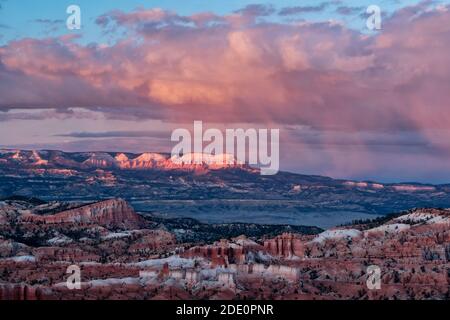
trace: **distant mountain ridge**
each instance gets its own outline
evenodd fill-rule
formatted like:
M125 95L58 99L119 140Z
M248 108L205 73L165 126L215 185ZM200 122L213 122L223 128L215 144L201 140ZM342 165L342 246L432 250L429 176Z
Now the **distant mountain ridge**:
M40 198L45 200L93 202L100 199L121 198L131 203L136 210L166 214L172 217L190 217L209 223L236 222L269 224L316 225L325 228L360 219L369 219L376 215L382 215L422 207L450 208L450 184L439 185L412 183L382 183L371 181L357 181L283 172L270 176L261 176L259 170L237 162L220 164L218 160L228 158L217 156L206 158L202 164L175 163L167 153L147 153L137 154L122 152L81 152L4 150L0 152L0 198L14 195Z
M147 152L139 154L119 152L76 152L72 153L53 150L32 150L0 149L0 165L9 165L14 166L60 168L58 167L83 169L96 168L110 169L141 170L155 169L164 170L189 170L235 168L251 168L237 162L233 156L228 154L214 155L189 153L179 157L172 157L168 154L160 153Z

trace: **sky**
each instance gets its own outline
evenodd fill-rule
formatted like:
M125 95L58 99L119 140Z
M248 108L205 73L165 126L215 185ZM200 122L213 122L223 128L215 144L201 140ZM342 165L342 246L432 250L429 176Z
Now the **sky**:
M200 120L208 127L224 130L228 128L280 128L281 170L351 179L399 182L450 183L450 1L405 1L395 0L373 1L305 1L281 0L269 2L225 0L106 1L0 0L0 148L57 149L68 151L120 151L139 152L150 151L169 152L173 146L169 136L175 128L192 128L194 120ZM81 8L81 30L68 30L66 8L73 3ZM376 4L381 10L381 30L369 30L365 24L369 16L365 9Z

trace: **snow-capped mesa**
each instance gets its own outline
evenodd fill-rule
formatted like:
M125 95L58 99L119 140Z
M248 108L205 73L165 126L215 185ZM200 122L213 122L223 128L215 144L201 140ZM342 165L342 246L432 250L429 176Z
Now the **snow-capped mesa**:
M128 156L123 153L118 153L114 158L118 167L122 169L129 169L130 167L130 161L128 157Z
M261 175L274 175L278 173L280 165L279 160L279 129L258 129L250 128L246 130L242 129L227 129L223 132L219 129L210 128L203 133L203 121L194 121L193 130L193 137L188 129L178 128L173 131L171 137L171 141L178 142L172 149L171 153L172 157L172 162L180 164L196 165L200 165L204 164L222 167L227 167L234 163L234 157L245 162L248 160L248 165L259 167L259 171ZM207 143L213 141L204 147L202 143ZM212 155L214 149L215 155Z
M391 187L398 192L425 192L434 191L437 189L433 186L419 185L395 185Z
M121 162L125 162L129 161L129 158L123 153L121 153L115 156L115 160L120 163Z
M364 188L379 189L383 189L384 187L384 185L383 184L375 183L364 182L350 181L346 181L342 184L347 187Z
M97 152L67 153L59 151L15 150L2 150L0 154L0 164L10 164L23 166L38 170L34 167L46 167L40 169L49 171L52 170L60 170L69 168L84 169L96 168L104 170L115 170L119 169L124 170L161 170L165 171L172 170L215 170L231 168L244 168L244 163L239 162L232 154L187 153L181 156L174 156L172 157L168 154L152 152L146 152L139 154L120 152ZM251 169L246 165L246 169Z
M166 160L166 159L163 155L156 153L144 153L142 154L136 158L130 161L130 167L133 168L153 168L161 166Z
M158 153L143 153L138 157L134 159L133 160L133 161L138 162L145 162L154 161L158 162L161 161L165 161L166 159L164 156Z
M167 161L165 156L161 154L157 153L143 153L133 159L131 159L123 153L120 153L115 156L115 160L118 167L122 169L147 169L164 167L165 162Z
M232 154L222 154L214 155L202 153L189 153L182 156L172 156L170 160L173 164L183 166L192 166L205 165L211 168L222 168L233 167L241 165L235 158Z
M128 156L123 153L120 153L114 157L117 167L121 169L131 169L131 162Z
M30 158L33 162L34 165L47 165L48 163L48 161L41 158L41 157L38 151L34 150L33 150L31 155Z
M87 160L82 163L89 166L98 167L100 167L105 168L113 166L115 164L115 160L112 156L107 153L93 153Z

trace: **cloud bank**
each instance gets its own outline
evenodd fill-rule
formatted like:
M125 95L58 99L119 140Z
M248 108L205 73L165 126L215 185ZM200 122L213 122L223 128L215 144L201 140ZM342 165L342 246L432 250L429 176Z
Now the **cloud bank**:
M119 107L125 114L128 107L140 107L150 117L165 119L180 119L197 118L201 115L205 120L221 122L232 121L291 123L350 130L361 129L396 129L422 127L448 127L450 116L446 109L450 98L447 88L450 80L449 46L450 14L447 6L432 10L403 9L384 22L383 31L374 36L365 35L335 23L306 23L290 24L258 22L257 18L266 15L269 9L259 6L250 6L232 15L222 17L206 13L186 17L158 9L140 10L129 13L114 11L98 18L96 22L106 30L124 29L127 35L112 45L94 44L83 46L75 43L71 37L21 40L11 42L0 48L0 107L4 109L48 107L65 109L75 107L114 109Z

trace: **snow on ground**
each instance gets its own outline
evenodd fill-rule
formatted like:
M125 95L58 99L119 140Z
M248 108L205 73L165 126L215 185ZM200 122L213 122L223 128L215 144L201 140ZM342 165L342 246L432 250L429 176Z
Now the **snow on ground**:
M170 268L193 268L195 263L195 260L182 258L178 256L172 256L167 258L161 259L152 259L139 262L135 263L131 263L128 265L131 265L141 267L161 267L166 263L168 264Z
M128 277L124 278L116 278L98 279L92 280L85 282L81 282L81 286L82 288L97 287L104 287L118 285L133 285L140 284L141 282L141 278L131 277ZM59 282L54 285L54 287L67 287L67 283L65 282Z
M222 267L218 267L214 268L208 269L203 269L200 271L200 275L201 279L215 279L219 273L236 273L236 271L234 270Z
M152 162L150 161L161 162L166 160L166 159L163 155L156 153L142 153L141 155L134 159L132 160L135 162ZM122 155L121 157L123 161L125 159Z
M272 256L261 251L257 251L256 256L260 261L270 262L273 258Z
M366 182L359 182L351 181L347 181L343 183L344 185L354 187L364 188L368 187L368 183Z
M238 162L232 154L223 154L213 155L205 153L187 153L180 157L178 156L174 156L170 158L170 161L176 164L197 164L218 165L227 166Z
M374 228L365 231L365 235L367 234L379 232L386 233L397 233L406 230L410 229L410 225L406 224L403 224L397 223L395 224L390 224L384 225Z
M234 239L234 242L242 246L257 246L259 245L255 242L253 240L242 237L239 237Z
M141 279L132 277L128 277L126 278L110 278L106 279L92 280L88 282L85 283L93 287L100 287L116 285L130 285L139 284Z
M0 259L0 260L7 261L20 262L36 262L36 258L33 256L29 255L25 255L23 256L18 256L6 258Z
M78 265L85 266L102 266L107 264L93 261L83 261L85 262L81 262L77 263Z
M358 237L362 236L361 235L361 231L354 229L337 229L333 230L328 230L320 234L315 238L311 241L314 242L322 242L329 239L350 239Z
M396 191L401 192L411 192L430 191L434 191L437 189L433 186L425 186L407 185L395 185L391 187Z
M412 213L401 216L394 219L394 221L399 222L407 222L420 223L435 224L450 223L450 217L423 211L417 211Z
M117 232L115 233L110 233L102 237L101 236L102 240L107 240L114 239L125 238L131 236L131 232Z
M429 224L450 224L450 217L447 217L441 216L440 215L433 218L426 222Z
M51 245L62 245L70 243L73 241L71 238L64 236L58 236L48 240L47 243Z
M434 217L436 216L434 214L419 211L418 212L414 212L409 214L403 215L394 219L394 221L395 221L399 222L410 221L414 223L421 223L429 220Z

